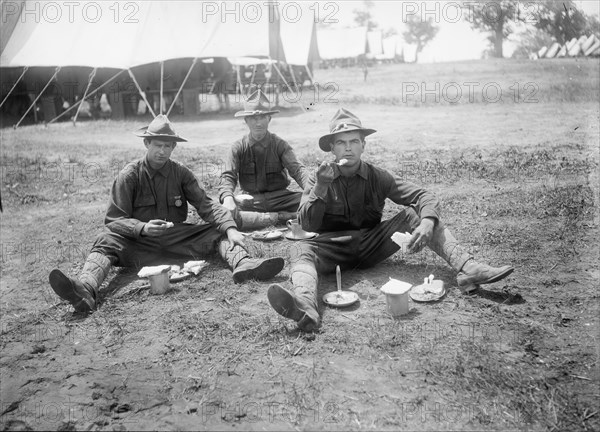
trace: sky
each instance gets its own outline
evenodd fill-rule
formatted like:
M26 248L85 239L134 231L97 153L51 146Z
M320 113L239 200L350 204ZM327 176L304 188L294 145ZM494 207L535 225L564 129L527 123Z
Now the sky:
M419 62L437 62L479 59L488 46L486 35L472 30L471 25L460 18L468 18L467 12L460 11L457 5L463 5L464 1L373 1L372 13L373 19L383 31L394 27L400 36L404 30L403 18L413 15L422 19L432 18L441 27L436 37L423 51L419 58ZM364 8L362 1L342 1L330 2L325 1L319 2L321 17L329 16L340 21L334 26L355 26L353 10ZM593 0L575 1L576 6L588 14L600 15L600 2ZM529 14L534 21L535 3L528 1L516 1L515 3L524 14ZM504 47L504 56L510 56L515 48L515 43L505 42ZM483 0L480 4L484 5L488 2Z

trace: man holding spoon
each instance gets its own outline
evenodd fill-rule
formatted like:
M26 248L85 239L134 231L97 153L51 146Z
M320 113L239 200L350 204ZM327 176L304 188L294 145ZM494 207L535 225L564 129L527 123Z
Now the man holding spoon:
M293 289L289 290L278 284L272 284L268 290L268 298L271 305L280 315L295 320L301 330L312 331L320 325L317 296L318 274L332 273L339 262L342 269L368 268L382 261L399 250L400 246L390 239L395 232L408 232L412 235L407 246L409 253L417 253L426 245L458 272L457 281L460 287L472 287L501 280L514 271L510 265L496 268L476 262L461 246L440 220L440 203L432 193L410 182L404 181L385 170L363 161L362 156L366 146L365 137L377 131L363 127L357 116L341 107L330 122L330 133L319 138L319 148L334 155L334 161L324 161L310 179L304 191L298 213L303 230L320 233L315 239L302 241L292 257L291 278ZM404 207L390 220L381 221L386 198Z

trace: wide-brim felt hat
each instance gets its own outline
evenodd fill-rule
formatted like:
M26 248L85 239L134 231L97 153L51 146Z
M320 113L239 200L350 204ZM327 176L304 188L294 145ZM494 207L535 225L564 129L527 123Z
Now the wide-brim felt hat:
M171 123L165 115L160 114L154 118L150 124L135 131L134 134L139 137L146 138L177 142L187 142L187 140L176 133Z
M367 136L376 132L376 130L363 127L361 122L357 116L344 108L340 108L334 115L330 123L330 133L322 136L319 140L319 146L323 151L327 152L331 151L330 144L335 134L346 132L357 131L362 132L363 136Z
M269 115L281 112L278 110L274 110L270 108L270 102L267 96L259 89L251 93L248 97L244 102L244 109L235 113L233 117L244 117L260 115Z

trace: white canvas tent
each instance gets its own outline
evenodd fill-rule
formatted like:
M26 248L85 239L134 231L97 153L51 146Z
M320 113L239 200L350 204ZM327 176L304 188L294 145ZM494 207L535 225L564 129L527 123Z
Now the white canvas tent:
M383 38L382 35L382 31L368 31L367 34L367 55L373 58L379 55L383 55L383 47L382 42Z
M57 68L51 80L55 78L63 67L80 66L91 67L93 76L97 68L114 68L128 71L138 88L140 95L144 97L131 68L146 64L159 62L162 66L165 60L181 58L234 57L254 56L286 61L279 32L279 17L277 8L265 2L248 4L240 2L219 3L192 1L147 2L127 2L130 14L126 14L121 8L121 17L115 20L115 4L124 7L124 3L92 2L76 2L78 7L73 14L52 15L56 19L35 19L31 11L43 11L50 5L61 5L55 2L27 2L14 14L19 17L0 55L0 68L21 67L25 68L51 66ZM228 15L214 10L220 7L228 9ZM185 80L194 66L194 61Z
M309 9L313 6L309 3L295 3L299 16L288 16L281 20L280 33L287 64L298 66L306 66L319 60L319 52L317 39L316 25L313 18L314 13ZM284 5L282 10L285 11L291 10Z
M396 58L396 56L401 54L401 43L397 35L393 35L383 39L382 44L383 50L382 54L376 56L375 58L378 60L392 60Z
M354 28L330 29L319 30L317 33L318 48L320 56L323 60L328 60L348 58L354 58L366 54L367 31L367 27L356 27Z

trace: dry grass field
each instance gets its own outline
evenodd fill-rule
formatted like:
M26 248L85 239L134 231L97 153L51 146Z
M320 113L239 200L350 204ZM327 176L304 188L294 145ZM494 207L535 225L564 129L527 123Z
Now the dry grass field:
M1 129L1 251L0 426L5 430L466 430L600 431L599 248L598 186L600 95L598 60L559 59L534 62L505 60L431 65L381 65L370 69L366 83L360 69L316 70L317 90L303 89L302 108L281 98L282 113L274 117L270 129L291 142L301 160L311 168L330 156L317 149L317 138L327 132L329 118L340 105L348 108L379 133L369 136L365 158L434 191L442 202L444 221L478 259L495 264L513 264L517 270L507 279L484 287L471 296L460 293L452 270L430 252L405 256L398 253L373 269L343 273L343 288L357 292L361 302L347 309L330 309L321 303L322 329L305 335L271 309L266 298L267 283L233 284L230 271L215 257L208 258L209 266L197 277L175 284L165 296L152 296L133 269L114 269L101 289L100 309L88 316L77 315L54 295L47 282L50 270L57 267L72 274L79 272L95 236L103 230L102 221L112 180L125 163L142 155L145 147L130 131L148 123L149 119L54 124ZM177 146L172 156L192 168L209 194L215 194L225 150L246 131L243 123L229 112L193 118L172 118L179 133L191 141ZM412 303L406 319L391 319L379 288L391 277L417 284L432 273L445 282L449 293L437 303ZM271 243L248 242L254 255L288 257L295 243L283 240ZM333 276L320 278L320 295L336 289ZM275 280L287 284L290 263ZM393 214L394 205L389 202L384 218Z

